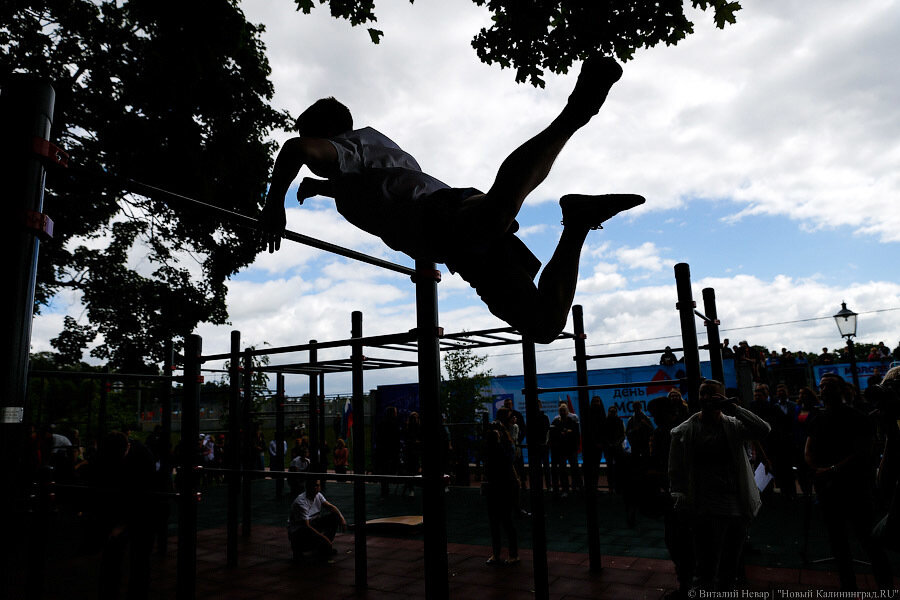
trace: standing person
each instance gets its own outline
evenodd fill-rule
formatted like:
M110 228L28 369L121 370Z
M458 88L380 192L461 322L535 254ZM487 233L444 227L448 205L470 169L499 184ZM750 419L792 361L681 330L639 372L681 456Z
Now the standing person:
M516 470L523 488L523 490L526 486L527 478L523 455L521 448L526 442L527 433L525 420L523 414L515 409L512 397L504 399L504 407L509 408L516 427L517 432L514 438L517 450L516 461Z
M680 424L687 418L689 408L678 390L672 389L666 397L656 398L649 403L648 410L658 425L651 436L648 477L653 486L652 497L658 500L664 520L664 539L674 566L679 586L678 590L666 596L666 600L685 600L689 598L694 572L694 556L689 517L685 512L676 512L671 494L668 473L669 457L673 428Z
M401 444L401 430L396 407L390 406L385 409L375 428L375 467L376 473L384 475L397 475L399 471ZM381 482L381 498L388 497L389 486L388 482Z
M405 475L419 475L421 467L422 435L421 425L418 413L414 411L409 414L402 433L403 445L403 466ZM404 494L414 498L414 486L409 483L404 485Z
M626 519L629 527L635 527L638 509L640 504L647 501L652 489L647 475L651 439L654 429L653 424L644 412L640 403L635 401L632 415L626 427L626 437L632 451L627 458L628 466L627 470L628 476L624 486L623 500L626 508Z
M690 518L696 565L695 579L698 588L706 592L733 590L743 546L750 521L757 515L761 502L746 450L746 442L764 437L770 430L769 425L750 411L736 405L734 401L725 397L723 384L714 380L707 380L700 386L699 395L701 410L673 429L669 460L669 480L676 511L684 511Z
M867 553L871 562L873 575L880 589L891 589L893 584L890 562L884 551L872 538L872 529L875 522L872 501L874 474L872 466L874 435L873 425L866 416L847 404L847 385L838 374L826 373L820 380L821 397L824 407L809 424L809 436L806 443L805 458L814 475L815 487L838 568L842 591L856 591L856 583L847 531L848 524Z
M509 549L509 557L505 564L519 564L517 534L513 520L513 513L516 509L519 483L514 466L514 443L509 427L512 414L508 408L503 407L497 410L496 419L485 434L485 471L486 481L482 485L486 499L489 525L492 543L492 553L485 563L489 565L503 564L501 557L501 525L507 534Z
M594 459L596 463L594 473L594 480L585 482L586 486L592 485L594 490L597 488L599 480L600 466L604 449L604 439L606 415L605 409L602 400L601 396L592 396L591 403L589 409L588 418L592 440Z
M301 560L303 552L315 551L319 559L328 559L337 552L333 545L334 538L338 529L345 530L347 525L344 517L337 507L327 501L320 491L320 481L311 479L305 482L305 491L297 496L291 505L288 527L288 535L292 550L294 561Z
M524 473L524 463L522 450L519 444L514 441L518 439L521 427L518 424L515 411L510 410L508 429L511 437L514 442L514 466L516 473L518 484L516 497L515 514L518 517L530 517L531 513L522 508L521 490L524 486L522 485Z
M127 555L129 567L128 598L147 598L150 590L150 557L153 545L155 521L152 517L154 506L155 460L151 452L138 441L129 439L123 432L114 431L107 434L100 443L96 463L91 472L92 482L98 490L97 512L105 539L100 568L99 596L102 600L117 598L123 577L122 564Z
M769 423L772 427L770 438L772 451L769 455L775 464L775 482L784 498L793 500L796 496L796 482L794 472L796 453L795 442L799 426L798 420L799 410L799 405L790 399L788 389L785 384L777 384L776 389L776 396L772 403L771 411L772 419Z
M619 479L619 470L624 452L625 429L623 421L618 415L618 409L614 405L609 407L604 425L603 442L607 465L607 478L610 491L621 492L621 487Z
M580 488L580 480L577 457L580 437L580 429L578 421L569 413L568 406L565 402L559 402L558 415L552 420L550 437L552 468L552 483L554 496L558 496L560 487L562 487L562 498L567 498L570 486L569 467L571 470L571 483L573 487Z
M274 468L276 464L277 458L278 440L274 437L268 444L269 462L270 470L275 470ZM282 457L288 456L288 446L286 440L280 440L283 448ZM281 465L282 469L283 465Z
M795 441L795 453L798 466L797 478L802 492L807 497L811 496L813 488L813 473L805 461L805 448L806 440L809 434L809 425L814 419L819 410L819 400L817 395L810 387L802 387L799 392L799 409L797 417L797 435Z
M346 474L349 460L349 451L344 440L341 437L336 440L335 448L333 452L333 458L335 473L342 474Z
M333 197L338 211L355 226L381 238L387 245L414 258L444 263L475 288L493 314L541 344L554 340L565 325L574 296L580 255L588 233L615 215L645 202L637 195L586 196L569 194L560 200L564 226L558 246L538 282L533 283L541 263L515 235L519 225L515 220L527 196L544 180L568 139L598 113L610 90L623 73L614 59L597 55L586 59L566 105L548 127L518 148L503 161L487 194L473 188L452 188L423 172L414 158L386 136L371 128L354 130L351 112L333 98L319 100L297 118L298 137L288 140L279 151L273 170L271 184L261 218L263 240L271 253L279 248L286 222L283 198L303 165L325 180L303 179L298 190L298 201L316 195Z

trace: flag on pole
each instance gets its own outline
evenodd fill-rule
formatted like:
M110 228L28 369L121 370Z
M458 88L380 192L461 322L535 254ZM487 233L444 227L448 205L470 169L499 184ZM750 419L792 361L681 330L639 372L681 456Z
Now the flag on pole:
M344 406L342 421L342 435L344 439L348 438L351 429L353 425L353 418L352 405L351 401L347 399Z

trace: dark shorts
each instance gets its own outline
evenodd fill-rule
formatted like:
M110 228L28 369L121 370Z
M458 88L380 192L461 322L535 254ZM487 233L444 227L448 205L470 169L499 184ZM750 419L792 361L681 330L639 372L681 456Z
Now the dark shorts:
M422 203L424 223L441 223L441 227L433 228L442 232L432 240L421 240L424 248L432 247L438 249L434 254L434 259L445 264L452 273L457 273L474 288L493 314L515 327L521 330L521 316L515 310L537 293L533 282L541 266L541 262L514 233L508 233L496 238L470 241L460 248L460 239L446 239L442 237L465 230L466 224L459 222L461 204L465 199L483 192L473 188L447 188L433 193Z

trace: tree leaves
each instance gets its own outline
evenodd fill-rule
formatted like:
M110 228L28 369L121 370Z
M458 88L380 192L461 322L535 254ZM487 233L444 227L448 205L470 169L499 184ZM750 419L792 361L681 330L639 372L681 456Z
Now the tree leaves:
M89 0L20 0L0 10L0 81L16 70L34 73L51 81L58 95L52 136L71 154L71 163L82 173L50 172L44 210L56 221L55 239L41 245L36 303L47 304L60 289L78 290L99 345L93 353L117 366L137 360L160 360L164 340L183 336L201 322L224 323L227 318L224 280L252 261L258 249L254 236L211 213L190 205L173 206L127 193L97 178L85 178L84 171L122 175L246 214L256 214L263 200L274 148L264 137L272 127L287 126L287 117L268 106L273 91L260 28L247 22L236 0L184 3L168 0L93 1ZM68 352L88 336L83 326L68 322L59 342Z
M564 74L573 63L597 52L628 62L638 48L650 48L661 42L673 46L693 32L693 24L684 13L685 0L472 0L477 6L486 6L491 13L492 25L481 30L471 42L481 62L516 69L516 81L544 87L544 70ZM333 17L347 19L353 26L376 21L374 0L319 0L320 4L328 3ZM736 22L735 13L741 8L740 3L726 0L691 0L692 6L701 10L712 9L714 22L720 28ZM300 11L308 14L314 6L313 0L295 0ZM379 43L384 32L368 28L372 43Z

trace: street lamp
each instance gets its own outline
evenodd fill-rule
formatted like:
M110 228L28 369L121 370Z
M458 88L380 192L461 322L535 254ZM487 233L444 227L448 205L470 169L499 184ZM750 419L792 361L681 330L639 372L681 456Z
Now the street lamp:
M859 391L859 382L855 354L854 344L852 339L856 334L858 314L847 308L846 303L842 301L842 308L834 317L841 336L847 338L847 346L850 357L851 372L855 388Z

